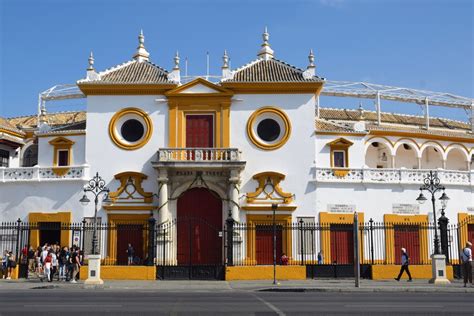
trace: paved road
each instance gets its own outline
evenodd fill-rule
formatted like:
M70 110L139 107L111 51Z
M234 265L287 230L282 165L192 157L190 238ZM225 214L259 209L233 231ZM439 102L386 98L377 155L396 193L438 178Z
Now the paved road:
M0 291L0 315L30 315L53 314L70 315L75 313L88 316L107 313L118 314L174 314L245 314L264 315L321 314L326 315L369 314L398 315L402 314L411 315L441 314L474 315L474 296L470 293L378 293L288 292L229 291L223 292L200 291L186 292L97 290L84 291L49 289L29 290L20 290Z

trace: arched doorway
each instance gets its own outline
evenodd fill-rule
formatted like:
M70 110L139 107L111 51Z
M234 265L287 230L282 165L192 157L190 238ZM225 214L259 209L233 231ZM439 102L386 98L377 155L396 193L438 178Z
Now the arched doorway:
M188 190L178 198L177 205L177 257L178 265L222 265L222 227L223 223L222 214L222 202L216 193L204 188L193 188Z

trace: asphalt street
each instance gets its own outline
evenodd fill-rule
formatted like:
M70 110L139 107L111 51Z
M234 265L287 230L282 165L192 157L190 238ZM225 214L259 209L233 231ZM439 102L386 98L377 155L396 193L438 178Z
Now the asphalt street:
M436 314L453 315L474 315L474 296L470 293L402 293L371 292L349 293L325 292L271 292L249 291L195 291L191 292L181 291L146 291L78 290L44 289L0 291L0 315L28 315L57 314L63 315L80 314L88 316L109 313L115 315L125 314L129 315L158 314L187 315L197 314L216 315L228 314L243 315L345 315L401 315L431 315Z

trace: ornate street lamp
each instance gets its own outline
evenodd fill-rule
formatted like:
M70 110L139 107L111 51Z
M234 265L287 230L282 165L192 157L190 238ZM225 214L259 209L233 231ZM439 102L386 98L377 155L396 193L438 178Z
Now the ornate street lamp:
M416 200L421 204L427 201L427 198L423 195L423 191L431 192L431 197L432 205L434 220L435 233L434 242L434 254L439 256L440 252L440 244L438 236L438 230L435 201L436 202L435 194L441 191L443 192L439 200L442 202L443 214L449 200L449 197L446 195L444 186L440 185L440 180L435 172L430 171L428 175L423 180L424 184L420 188L420 194Z
M94 214L93 228L92 247L92 255L99 255L98 247L97 230L97 216L99 197L101 194L105 194L103 201L108 202L109 201L108 197L109 189L105 185L105 181L101 178L97 172L95 176L91 179L89 181L84 187L84 194L80 201L82 205L86 206L90 201L87 196L87 192L92 192L94 196L95 209Z

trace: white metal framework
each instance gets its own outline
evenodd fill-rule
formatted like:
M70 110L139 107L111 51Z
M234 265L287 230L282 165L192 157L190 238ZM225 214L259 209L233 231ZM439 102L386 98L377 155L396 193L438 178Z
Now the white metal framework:
M321 95L326 96L349 97L371 99L375 99L378 123L381 124L381 99L423 105L425 114L426 124L426 128L429 128L429 106L432 105L454 108L462 108L470 115L469 120L471 124L472 131L474 131L474 99L455 95L450 93L443 93L407 88L382 85L363 82L336 81L326 80ZM85 98L85 96L80 90L76 84L66 84L62 85L56 85L39 94L38 115L45 110L45 105L46 101ZM316 114L319 118L319 98L316 107ZM220 78L217 76L203 76L208 78Z

